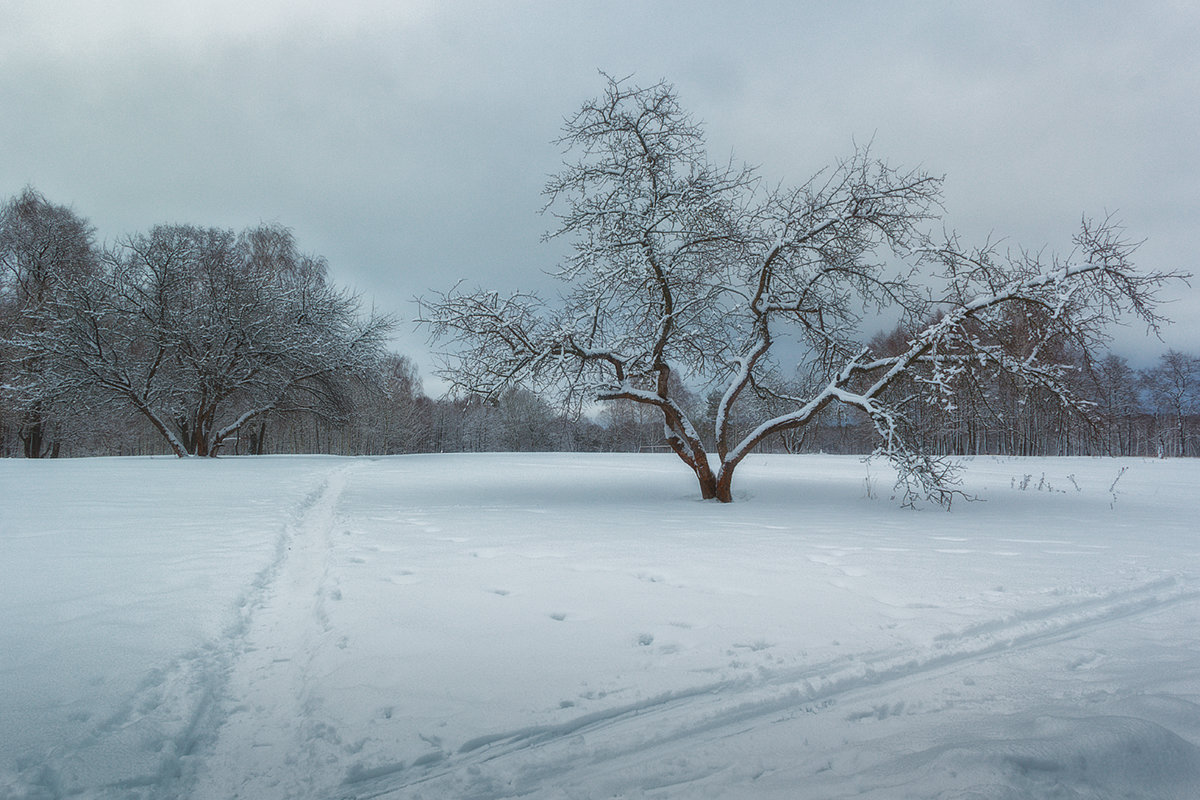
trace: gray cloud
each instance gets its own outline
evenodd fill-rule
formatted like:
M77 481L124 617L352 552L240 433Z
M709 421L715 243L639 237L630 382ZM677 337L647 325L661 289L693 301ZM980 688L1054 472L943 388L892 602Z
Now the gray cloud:
M713 153L758 163L772 180L800 181L859 141L873 139L879 156L947 174L947 222L975 239L993 232L1025 245L1065 248L1081 215L1116 212L1136 238L1148 238L1140 257L1145 266L1190 269L1200 207L1200 52L1200 13L1184 2L950 4L867 2L808 4L471 2L290 4L120 2L81 17L75 2L18 3L0 33L0 192L8 197L28 182L91 218L107 238L169 220L238 227L268 219L294 226L302 245L328 257L338 280L374 297L378 306L412 316L411 296L461 279L503 287L541 286L557 252L537 241L550 221L538 216L541 186L561 157L552 142L563 117L601 88L596 69L676 82L684 102L708 127ZM1166 340L1178 348L1200 353L1200 296L1181 286ZM1153 357L1165 347L1132 330L1118 338L1115 349L1136 358ZM404 328L397 345L428 365L423 336Z

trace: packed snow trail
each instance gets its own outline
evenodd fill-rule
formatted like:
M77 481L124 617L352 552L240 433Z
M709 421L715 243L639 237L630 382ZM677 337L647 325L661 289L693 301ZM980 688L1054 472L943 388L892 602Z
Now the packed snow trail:
M20 503L0 509L0 545L16 554L0 551L5 589L14 589L20 615L5 614L0 671L6 678L0 722L5 734L29 730L31 742L46 741L45 750L30 749L0 769L0 798L166 798L186 795L195 767L219 723L217 705L260 600L288 555L297 525L327 482L326 474L345 465L330 459L299 460L273 459L263 462L163 459L71 459L44 465L5 460L0 466L11 472L52 469L60 482L15 484ZM45 649L41 666L11 678L8 659L32 658ZM264 467L273 473L268 487L257 481Z
M204 754L195 785L188 795L197 800L216 800L320 797L339 774L338 733L321 722L320 695L311 691L318 678L310 673L311 660L323 647L335 645L338 633L330 628L325 604L338 598L331 586L332 537L337 505L353 466L337 469L310 499L293 529L273 579L266 586L234 660L217 716L221 723L210 751Z

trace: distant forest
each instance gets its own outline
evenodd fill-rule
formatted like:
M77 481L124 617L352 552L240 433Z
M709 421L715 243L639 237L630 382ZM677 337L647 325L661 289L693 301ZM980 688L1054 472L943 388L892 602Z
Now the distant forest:
M412 360L387 348L391 319L362 313L360 299L329 284L324 259L299 252L290 230L270 225L237 232L183 225L161 226L100 247L87 220L29 188L0 205L0 457L67 457L111 455L393 454L423 452L543 451L664 451L662 420L627 400L566 412L519 387L494 398L428 398ZM1137 370L1117 354L1075 356L1072 391L1091 403L1087 416L1065 413L1036 387L1007 383L965 369L934 403L917 406L913 422L931 454L1200 456L1200 358L1170 349L1149 369ZM831 407L817 425L764 442L759 449L775 452L870 453L879 434L860 412ZM720 394L685 388L681 400L711 436ZM882 353L898 333L871 342ZM773 397L757 399L769 412Z

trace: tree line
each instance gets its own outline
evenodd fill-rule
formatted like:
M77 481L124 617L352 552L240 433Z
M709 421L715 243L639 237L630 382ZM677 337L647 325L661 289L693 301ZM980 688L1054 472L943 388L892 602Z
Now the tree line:
M0 210L0 338L3 348L3 431L7 448L15 437L27 458L62 454L64 445L109 451L123 432L148 429L174 455L210 456L227 448L231 439L274 416L303 415L326 420L345 419L356 392L380 380L391 319L363 312L360 298L329 284L325 260L300 251L289 229L264 224L241 232L190 225L159 225L98 247L93 228L70 208L52 203L28 187Z
M557 404L522 384L436 399L427 396L412 360L387 348L392 318L365 312L361 298L329 284L325 259L301 252L291 231L279 225L262 225L239 232L188 225L162 225L100 246L87 219L27 188L0 206L0 457L168 454L193 455L291 453L379 454L462 451L669 451L661 414L654 405L620 397L596 409ZM907 425L934 455L997 454L1200 456L1200 358L1172 350L1142 371L1111 352L1093 360L1061 343L1056 361L1070 365L1060 380L1083 405L1064 409L1055 390L993 370L984 360L963 360L939 381L935 398L905 406ZM763 419L778 416L789 401L756 386L732 409L720 388L691 388L672 377L671 396L708 448L716 449L720 426L728 439L743 439ZM834 406L822 409L811 424L756 443L757 451L870 453L879 434L870 415L857 407ZM1023 309L990 335L1015 358L1037 317ZM901 325L869 342L877 355L900 353L914 335L913 327Z

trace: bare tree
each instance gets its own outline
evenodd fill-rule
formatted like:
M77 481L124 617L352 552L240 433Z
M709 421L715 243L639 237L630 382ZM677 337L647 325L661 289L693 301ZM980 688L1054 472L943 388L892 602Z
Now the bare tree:
M64 408L79 398L61 394L28 397L12 391L12 387L30 382L46 367L37 354L23 351L14 345L17 339L36 335L47 327L61 298L92 276L97 263L92 226L68 207L53 204L29 186L0 208L0 386L8 386L2 401L16 420L16 429L24 456L34 458L58 454L70 416Z
M228 437L249 421L272 411L304 409L334 416L347 409L346 381L378 375L384 352L382 344L391 323L387 318L361 315L359 298L328 286L324 261L298 253L291 232L278 226L261 226L237 235L230 231L177 225L155 227L149 234L128 236L104 254L102 268L91 279L63 293L40 318L43 328L20 339L22 350L47 366L22 387L26 396L36 398L85 389L107 402L131 406L150 422L177 455L216 455Z
M1172 275L1137 273L1129 259L1135 249L1113 222L1084 223L1072 254L1062 259L1022 252L1012 257L991 246L966 251L953 236L936 245L923 231L940 207L940 179L919 171L904 172L872 157L866 147L795 188L765 186L753 168L709 161L700 127L680 108L673 88L663 82L643 89L609 77L604 94L566 121L561 142L576 158L548 183L549 208L560 223L550 237L569 237L575 249L556 274L569 286L561 302L549 303L534 295L456 289L422 300L422 319L435 335L453 346L444 374L457 389L495 396L517 383L567 396L632 401L659 411L666 440L697 477L702 496L729 502L735 468L760 442L810 424L836 403L859 409L875 423L881 452L898 465L904 489L947 501L953 494L953 473L909 434L909 412L916 404L949 401L951 384L970 364L982 364L1044 390L1062 404L1081 409L1050 344L1064 338L1087 350L1103 339L1108 320L1128 311L1155 325L1154 289ZM694 423L670 389L675 373L720 392L715 409L715 466ZM897 314L911 334L894 353L878 354L861 343L862 316L879 311ZM1018 358L995 343L1007 315L1036 307L1043 312ZM751 396L773 399L772 410L734 437L733 410Z
M390 354L384 359L382 381L361 386L353 393L354 407L346 427L350 442L349 452L357 453L386 454L421 452L429 450L432 424L432 402L424 393L416 365L407 356Z
M1171 349L1161 356L1157 365L1142 372L1142 381L1158 423L1159 456L1183 456L1188 454L1191 439L1189 422L1200 412L1200 358Z
M1142 409L1139 396L1139 376L1126 359L1116 354L1108 353L1097 361L1087 375L1089 397L1095 402L1102 426L1101 446L1103 452L1109 455L1135 455L1139 435L1138 418Z

